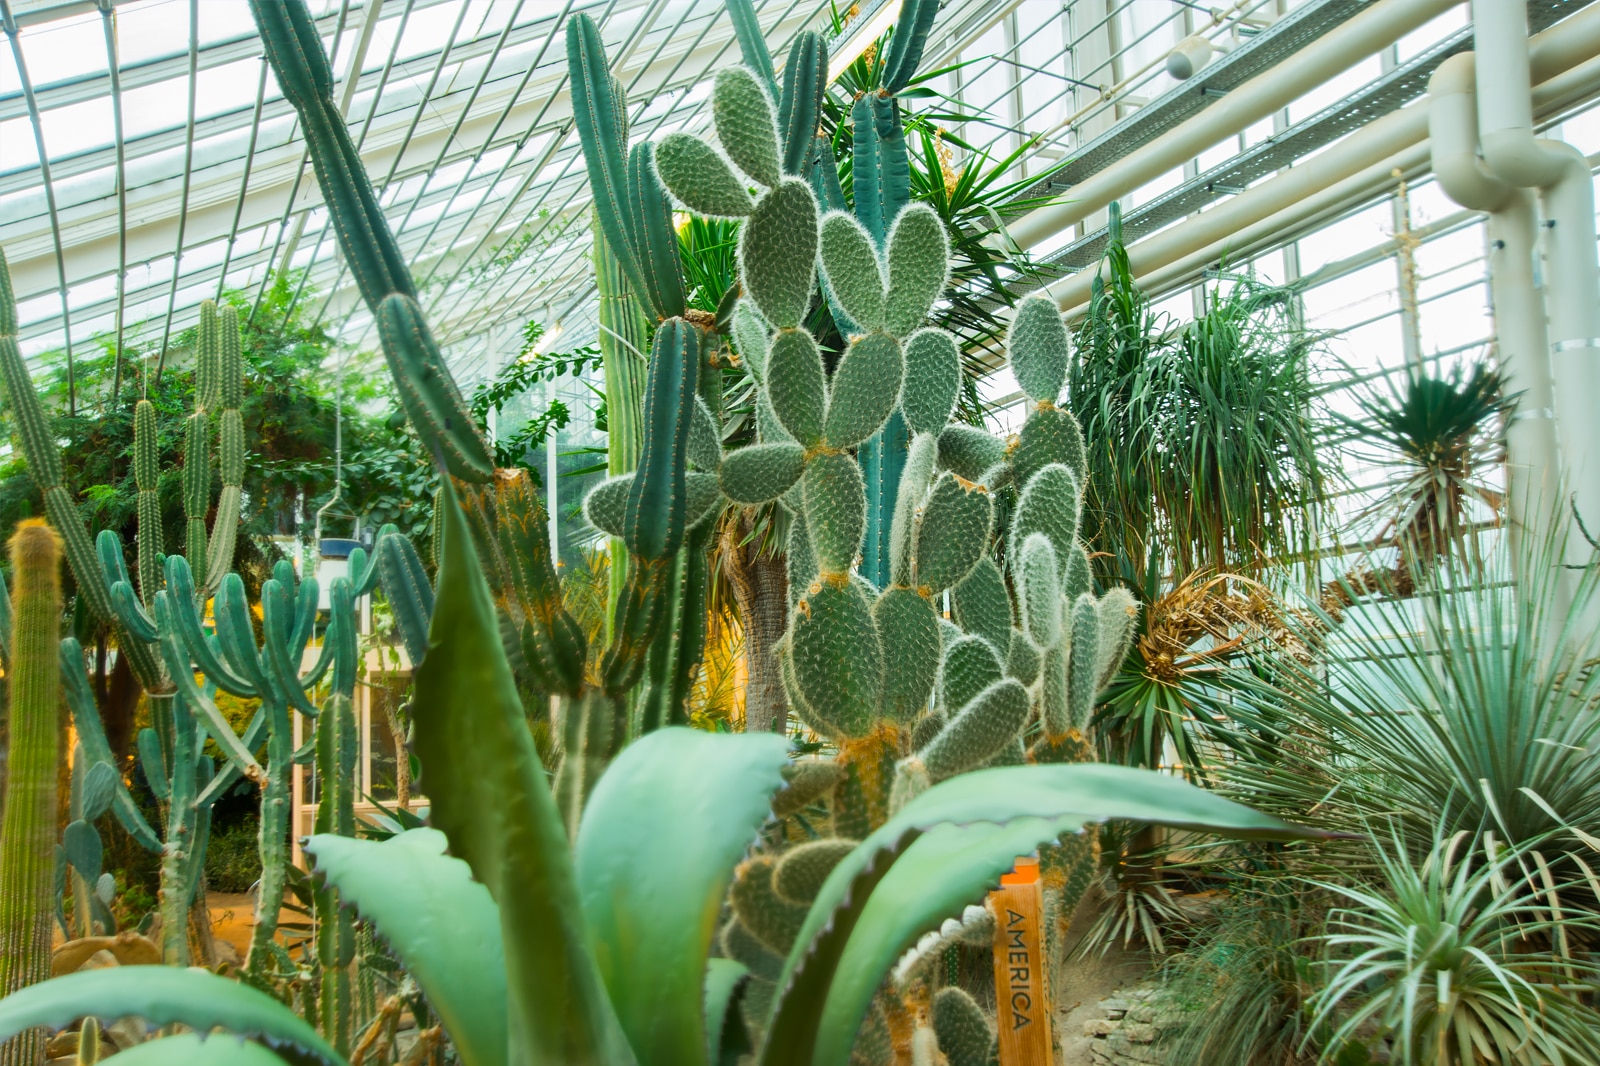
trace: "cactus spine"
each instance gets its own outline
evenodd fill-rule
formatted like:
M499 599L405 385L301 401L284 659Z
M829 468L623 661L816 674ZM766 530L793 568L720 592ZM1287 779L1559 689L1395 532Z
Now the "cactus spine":
M10 544L14 579L12 643L7 661L10 690L9 757L0 840L0 995L49 978L54 888L59 681L56 659L56 636L61 619L60 541L54 531L41 521L31 520L20 525ZM45 1040L43 1030L34 1029L0 1045L0 1062L8 1066L31 1066L42 1057Z

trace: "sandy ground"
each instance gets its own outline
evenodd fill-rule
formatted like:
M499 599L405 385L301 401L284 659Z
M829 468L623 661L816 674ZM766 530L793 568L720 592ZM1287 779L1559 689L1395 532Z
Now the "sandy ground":
M1143 951L1129 951L1114 947L1103 956L1093 955L1085 959L1068 961L1058 976L1054 998L1056 1006L1056 1032L1061 1052L1058 1066L1090 1066L1093 1038L1083 1035L1084 1022L1104 1017L1098 1004L1118 991L1140 984L1150 971L1150 955ZM1088 906L1079 909L1068 937L1074 942L1091 926L1098 914Z

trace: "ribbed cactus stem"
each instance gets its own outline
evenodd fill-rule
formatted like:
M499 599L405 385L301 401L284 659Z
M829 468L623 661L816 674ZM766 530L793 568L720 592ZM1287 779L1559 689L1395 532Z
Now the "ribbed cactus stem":
M167 761L169 784L166 829L160 874L160 913L162 920L162 952L164 964L182 966L188 963L188 926L189 904L193 889L193 850L196 845L196 783L193 721L181 694L151 698L167 705L171 722L171 751Z
M272 943L276 932L285 889L288 858L286 841L289 810L289 781L292 753L292 742L288 710L279 702L265 708L269 723L267 771L268 779L261 798L258 847L262 868L253 932L246 968L252 978L264 977L271 973L274 964Z
M219 405L219 463L222 488L207 548L208 564L205 574L206 593L214 593L233 563L240 511L245 463L245 432L241 413L243 369L237 314L233 307L225 307L217 317L218 349L214 375Z
M56 773L60 687L57 640L61 611L60 540L45 523L31 519L22 523L10 544L15 589L11 600L14 623L8 677L10 687L9 756L5 785L3 821L0 825L0 996L50 977L51 947L50 921L54 906L54 854L57 813ZM45 1033L35 1028L0 1045L0 1066L33 1066L43 1057Z
M135 480L137 487L137 569L140 595L146 608L150 607L161 584L160 555L164 544L159 500L158 435L156 412L153 403L143 398L135 406L133 443Z
M598 220L593 225L595 279L599 298L599 340L604 374L608 428L608 474L613 477L634 471L643 447L643 410L646 367L644 354L648 346L648 322L627 283L627 276L606 239ZM610 639L611 617L627 577L626 550L620 537L610 538L610 566L607 611L607 638Z
M206 518L210 504L211 462L208 422L204 410L197 410L186 419L183 474L183 501L186 518L185 556L193 573L204 575L208 572Z
M209 299L201 303L196 345L194 379L195 388L194 405L197 410L213 411L220 403L219 353L219 324L215 303Z
M320 792L316 818L316 833L349 836L355 835L354 799L358 741L351 698L336 693L324 704L316 725L316 757ZM352 1006L351 965L354 960L355 932L351 914L340 906L337 889L325 883L315 894L317 956L321 969L319 1004L322 1032L342 1054L349 1054Z

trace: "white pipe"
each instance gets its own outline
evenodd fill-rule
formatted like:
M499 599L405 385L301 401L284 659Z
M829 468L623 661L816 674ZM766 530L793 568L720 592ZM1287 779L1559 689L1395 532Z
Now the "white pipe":
M1407 177L1426 170L1427 148L1424 144L1410 146L1281 210L1265 215L1219 240L1192 249L1166 263L1152 263L1137 244L1129 249L1130 259L1142 289L1155 296L1198 279L1204 270L1221 262L1244 261L1265 249L1283 243L1283 235L1331 220L1346 212L1352 204L1369 200L1394 186L1396 172ZM1083 285L1081 301L1063 308L1069 320L1087 311L1088 284Z
M1420 102L1373 121L1318 155L1190 219L1129 246L1130 262L1135 276L1144 279L1181 261L1214 261L1223 253L1245 254L1253 244L1383 188L1395 168L1407 174L1428 160L1427 105ZM1535 37L1531 43L1532 70L1542 83L1534 90L1534 103L1544 116L1600 89L1600 5L1595 5ZM1065 311L1076 312L1086 306L1095 269L1089 268L1053 282L1044 289Z
M1551 149L1552 142L1540 142L1534 138L1531 101L1524 87L1532 85L1527 46L1528 33L1525 0L1473 0L1474 42L1479 59L1476 73L1477 89L1478 132L1488 169L1509 184L1521 187L1540 187L1555 183L1564 168L1559 153Z
M1520 393L1516 412L1506 430L1509 529L1515 545L1547 513L1560 485L1551 370L1544 302L1533 263L1538 252L1535 198L1527 189L1515 188L1491 173L1479 158L1479 108L1476 89L1475 57L1469 53L1449 57L1434 73L1427 88L1433 170L1446 194L1464 207L1488 212L1489 269L1499 365L1510 391ZM1506 93L1521 98L1530 138L1533 120L1532 94ZM1521 550L1513 550L1512 559L1523 559Z
M1427 94L1432 168L1446 194L1459 205L1475 210L1492 212L1500 208L1511 196L1511 186L1489 172L1478 157L1478 111L1476 102L1474 57L1470 52L1448 57L1429 78Z
M1530 64L1525 0L1473 0L1479 128L1485 163L1494 175L1512 185L1538 188L1546 219L1545 258L1546 262L1549 360L1562 481L1571 492L1573 507L1592 527L1600 520L1600 427L1594 413L1600 406L1600 254L1596 247L1594 186L1588 160L1579 149L1560 141L1537 139L1533 136ZM1583 554L1573 542L1574 562Z
M1459 0L1380 0L1282 62L1244 83L1198 114L1070 189L1071 200L1034 210L1008 227L1010 239L1024 250L1082 220L1120 196L1180 166L1224 138L1240 132L1454 6ZM998 234L992 239L1003 243L1005 239Z
M1280 211L1304 204L1308 199L1425 139L1427 125L1425 109L1414 105L1380 117L1312 159L1220 203L1181 224L1148 237L1129 247L1130 264L1136 276L1163 267L1204 247L1233 245L1242 229ZM1086 269L1044 287L1063 309L1087 302L1095 269Z

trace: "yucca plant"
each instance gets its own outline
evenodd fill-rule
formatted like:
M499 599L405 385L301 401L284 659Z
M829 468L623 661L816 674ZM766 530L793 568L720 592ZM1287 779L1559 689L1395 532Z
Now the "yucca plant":
M1330 614L1308 605L1291 624L1309 647L1321 647L1314 659L1275 657L1250 699L1237 702L1233 714L1263 742L1228 770L1228 780L1279 811L1303 813L1325 826L1361 832L1369 811L1393 815L1410 839L1427 839L1435 825L1470 834L1479 852L1544 839L1541 849L1563 879L1581 876L1588 882L1595 826L1600 824L1600 719L1592 710L1600 696L1600 673L1593 669L1600 637L1585 620L1600 590L1600 575L1593 566L1576 575L1570 608L1558 591L1571 573L1562 566L1565 535L1551 522L1546 533L1487 559L1481 568L1463 559L1440 559L1435 579L1441 591L1422 599L1379 598L1345 610L1336 634Z
M1595 931L1594 919L1564 913L1547 899L1530 898L1518 868L1535 860L1537 840L1480 861L1468 843L1469 833L1438 832L1420 865L1399 835L1373 849L1382 881L1373 887L1320 882L1318 886L1346 903L1330 914L1328 931L1319 938L1330 952L1326 984L1311 998L1312 1026L1328 1033L1321 1062L1329 1062L1346 1045L1390 1043L1390 1061L1401 1066L1439 1066L1486 1063L1514 1066L1573 1066L1600 1061L1600 1014L1580 1000L1600 974L1594 962L1553 951L1550 945L1579 930Z
M1094 518L1091 543L1110 562L1101 569L1141 565L1154 552L1175 580L1197 571L1256 573L1268 559L1307 550L1329 476L1317 455L1324 419L1311 387L1310 370L1316 340L1295 323L1293 291L1242 278L1211 292L1208 312L1187 325L1156 312L1132 275L1116 205L1111 205L1111 236L1077 340L1077 357L1067 384L1071 408L1082 424L1089 448L1091 493L1085 516Z
M1373 509L1388 516L1376 540L1398 546L1403 568L1431 569L1441 558L1461 552L1470 541L1473 503L1492 515L1499 511L1503 495L1484 482L1484 475L1494 470L1503 457L1503 420L1515 400L1506 394L1500 374L1481 362L1464 375L1459 365L1447 374L1407 373L1384 388L1374 387L1358 398L1363 417L1343 419L1361 440L1381 447L1371 458L1397 468Z

